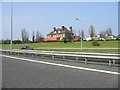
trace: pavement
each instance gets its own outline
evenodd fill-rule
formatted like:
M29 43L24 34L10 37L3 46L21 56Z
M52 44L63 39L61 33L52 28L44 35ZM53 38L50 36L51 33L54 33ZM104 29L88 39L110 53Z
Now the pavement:
M2 56L2 87L5 88L118 88L118 75L116 74L105 73L94 71L94 72L92 71L80 69L78 69L53 65L42 63L32 62L24 61L20 59L11 58Z

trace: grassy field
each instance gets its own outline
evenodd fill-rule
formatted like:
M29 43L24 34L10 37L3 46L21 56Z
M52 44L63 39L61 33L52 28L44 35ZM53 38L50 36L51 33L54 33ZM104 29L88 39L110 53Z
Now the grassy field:
M42 42L40 43L34 43L20 44L13 44L13 49L19 49L23 46L29 46L35 49L50 50L55 50L70 51L81 51L80 48L81 46L81 42L66 42L68 43L60 42ZM83 48L94 48L92 49L86 49L82 51L87 52L118 52L118 50L113 49L115 50L107 49L94 49L97 48L117 48L119 47L118 44L119 46L118 42L120 41L99 41L100 45L101 46L92 46L92 41L83 41ZM3 44L2 47L4 49L9 49L9 45L7 44ZM1 48L1 44L0 46Z

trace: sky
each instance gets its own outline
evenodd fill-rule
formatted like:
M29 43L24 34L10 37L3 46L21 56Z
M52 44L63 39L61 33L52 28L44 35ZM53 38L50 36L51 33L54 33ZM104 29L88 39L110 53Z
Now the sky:
M73 27L73 31L77 34L78 34L79 30L83 29L86 37L87 35L88 37L88 32L90 25L93 25L96 33L98 34L101 32L99 31L104 31L109 28L112 28L112 31L114 35L118 35L118 3L116 2L14 2L13 5L13 39L21 39L21 31L24 27L29 33L30 40L32 37L32 32L35 31L39 31L45 38L47 34L53 30L53 27L59 28L64 25L65 26L68 28L71 26ZM11 13L11 2L3 2L2 5L2 33L3 39L10 39L10 35ZM76 21L76 17L80 19L80 21Z

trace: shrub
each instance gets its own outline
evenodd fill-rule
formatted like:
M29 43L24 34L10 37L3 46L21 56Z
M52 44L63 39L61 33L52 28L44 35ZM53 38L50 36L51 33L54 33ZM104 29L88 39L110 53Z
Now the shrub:
M11 42L13 42L13 44L21 44L23 42L20 40L15 40Z
M93 46L100 46L100 42L99 44L97 40L94 40L92 43Z
M67 39L65 38L63 38L64 43L67 43Z

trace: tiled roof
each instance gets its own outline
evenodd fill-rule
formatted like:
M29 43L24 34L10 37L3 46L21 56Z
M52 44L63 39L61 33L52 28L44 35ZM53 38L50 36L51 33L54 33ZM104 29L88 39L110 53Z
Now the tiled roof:
M73 40L74 41L78 41L80 38L80 36L75 36Z
M56 29L56 30L52 31L48 34L46 35L53 34L55 33L53 32L57 31L56 32L57 35L60 30L60 33L65 32L73 33L66 28L65 29L59 28Z
M61 39L58 37L53 37L51 38L45 38L42 40L46 42L47 41L59 41Z

